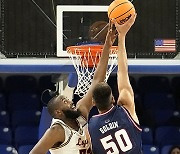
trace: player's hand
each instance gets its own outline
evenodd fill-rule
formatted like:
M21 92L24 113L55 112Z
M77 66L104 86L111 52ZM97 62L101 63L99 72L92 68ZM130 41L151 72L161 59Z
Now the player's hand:
M133 24L134 24L137 14L136 13L132 15L128 21L121 25L117 23L118 22L114 19L112 19L112 21L115 25L117 31L120 36L126 36L127 33Z
M105 44L108 45L110 46L108 47L111 47L115 41L117 37L117 33L116 29L113 29L113 25L114 25L112 21L110 19L109 21L108 28L108 32L107 32Z

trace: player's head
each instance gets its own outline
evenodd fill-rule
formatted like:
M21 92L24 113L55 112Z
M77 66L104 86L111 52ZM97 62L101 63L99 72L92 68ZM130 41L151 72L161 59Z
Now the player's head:
M107 83L103 82L99 82L101 83L98 83L95 87L93 91L92 98L93 96L93 102L98 109L99 111L103 111L109 109L115 101L114 102L114 97L113 97L111 88L110 87Z
M74 119L78 118L81 114L79 110L75 107L72 101L71 101L66 97L62 95L61 95L53 97L50 101L49 101L47 106L48 110L48 111L53 118L59 119L63 119L67 118L70 119Z
M169 154L180 154L180 146L175 146L171 147L171 148L169 152Z

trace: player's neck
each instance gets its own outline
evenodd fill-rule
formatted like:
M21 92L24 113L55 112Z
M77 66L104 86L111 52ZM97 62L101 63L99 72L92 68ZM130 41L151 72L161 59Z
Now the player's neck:
M79 124L76 119L68 119L64 121L68 126L77 131L79 130Z
M105 113L111 109L114 105L113 104L111 105L105 110L100 110L102 111L99 110L100 115L101 114Z

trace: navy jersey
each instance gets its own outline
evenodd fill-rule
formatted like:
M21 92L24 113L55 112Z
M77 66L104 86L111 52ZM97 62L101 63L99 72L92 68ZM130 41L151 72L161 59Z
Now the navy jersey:
M141 129L137 123L132 119L129 113L124 107L120 106L115 106L105 113L96 115L91 118L89 122L89 132L91 137L93 153L96 154L142 154Z

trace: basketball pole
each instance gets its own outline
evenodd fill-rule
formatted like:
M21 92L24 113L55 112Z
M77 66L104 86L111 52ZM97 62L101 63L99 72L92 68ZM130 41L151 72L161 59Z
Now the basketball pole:
M57 84L58 88L57 86L58 92L60 95L65 95L68 99L72 100L73 99L73 95L74 89L76 87L69 87L68 82L68 80L69 74L61 74L58 79L57 83L59 84Z

